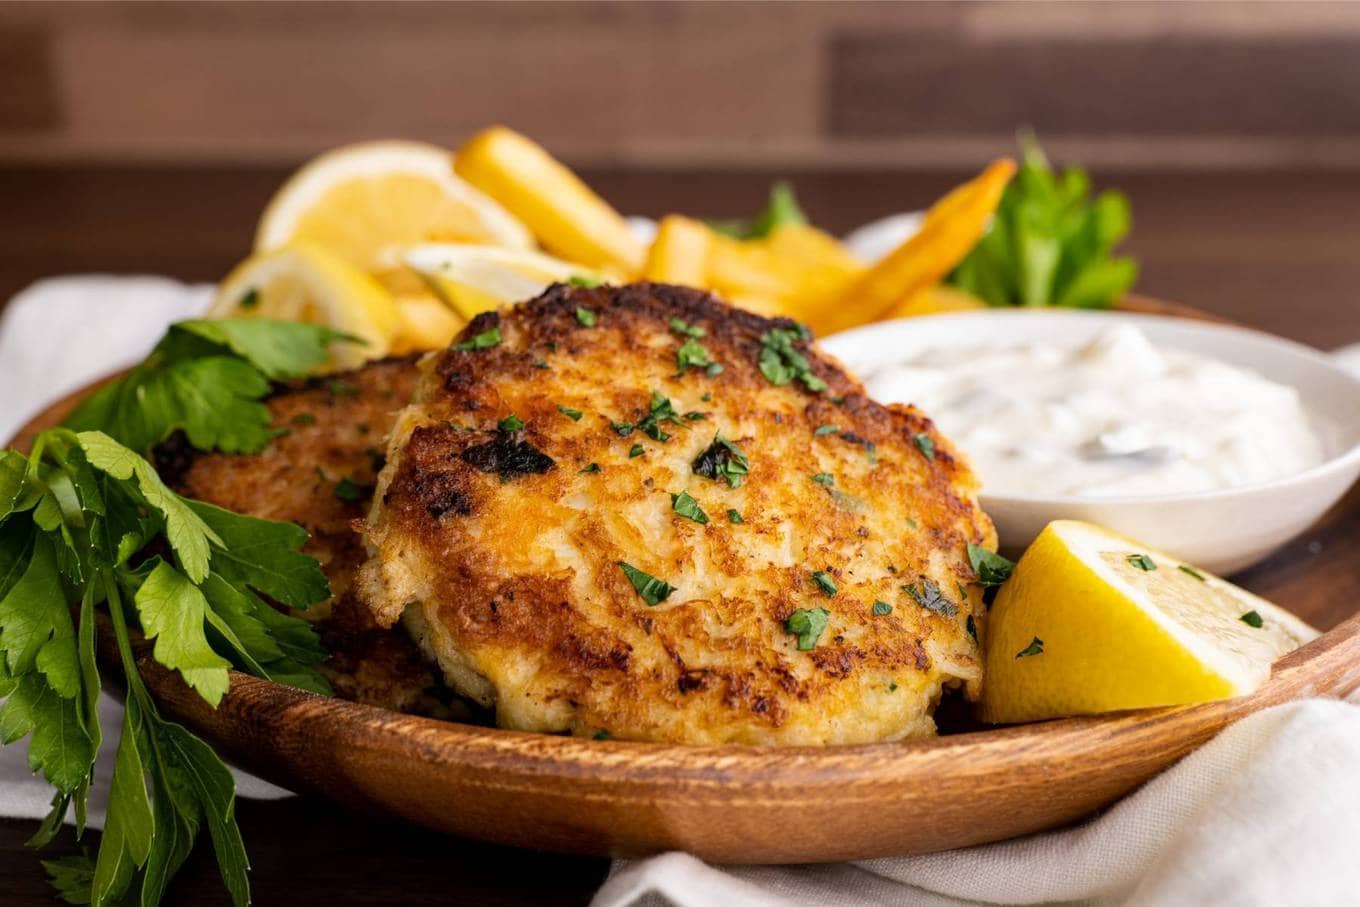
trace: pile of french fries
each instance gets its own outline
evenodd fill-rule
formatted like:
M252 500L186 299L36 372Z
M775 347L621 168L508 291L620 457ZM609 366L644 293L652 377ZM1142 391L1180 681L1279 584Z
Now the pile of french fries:
M980 301L939 284L980 240L1016 167L1011 159L993 161L975 178L955 188L929 208L920 231L877 263L863 263L830 234L804 223L785 223L756 239L740 239L725 235L702 221L676 213L662 218L650 248L638 241L625 219L575 174L530 139L504 127L493 127L476 135L454 154L455 173L500 203L526 225L546 252L615 280L648 279L709 289L737 305L762 314L792 317L823 335L882 319L984 305Z

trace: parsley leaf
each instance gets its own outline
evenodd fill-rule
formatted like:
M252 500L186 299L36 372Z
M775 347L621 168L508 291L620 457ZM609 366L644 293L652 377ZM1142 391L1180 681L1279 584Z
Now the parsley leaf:
M651 395L649 414L637 423L637 428L654 440L661 442L667 441L671 436L660 428L662 422L668 422L678 425L684 424L680 416L675 410L671 401L654 390ZM615 430L620 430L616 423ZM619 432L625 436L627 432Z
M512 413L498 422L498 430L505 432L514 432L522 430L526 424L516 415Z
M966 549L969 561L980 585L988 588L1001 585L1008 580L1015 566L1013 562L988 549L968 542Z
M633 444L628 453L629 458L635 458L644 454L646 449L640 444Z
M502 343L502 336L498 325L477 334L466 340L453 345L452 349L458 351L475 351L494 347Z
M595 288L601 286L604 282L599 278L581 274L569 276L568 281L570 286L578 288Z
M167 563L159 560L136 592L135 604L146 638L156 640L154 656L158 662L176 671L210 704L216 706L227 690L229 662L217 654L208 642L205 629L206 599L197 585Z
M914 583L906 584L903 588L921 607L945 617L954 617L958 612L958 606L945 597L937 584L929 578L922 577L919 584Z
M749 222L741 221L722 221L710 222L710 227L721 234L744 240L764 238L781 226L807 224L807 219L797 202L790 183L779 181L772 185L767 206L762 212Z
M893 610L893 606L889 603L881 600L875 600L872 607L872 613L876 616L885 616L891 614Z
M731 488L738 488L749 473L749 461L744 452L733 443L716 433L713 440L692 462L692 471L696 474L715 480L725 480Z
M1255 610L1251 610L1239 616L1241 621L1254 628L1261 628L1264 622L1262 616Z
M933 462L936 458L936 448L933 440L927 433L916 433L913 437L914 443L926 459Z
M1060 175L1054 172L1033 137L1022 139L1022 165L1005 190L988 231L946 280L993 305L1108 307L1135 283L1139 267L1132 258L1113 257L1113 249L1130 231L1131 217L1127 197L1111 190L1091 198L1089 177L1083 169L1069 168Z
M1026 647L1016 654L1015 658L1029 657L1043 654L1044 648L1044 642L1035 635L1032 640Z
M833 424L824 424L817 427L814 432L814 436L823 436L831 434L836 434L838 430L837 426Z
M575 308L575 317L579 324L586 327L594 327L597 323L597 316L592 310L582 307Z
M696 500L685 491L671 495L672 507L674 512L701 525L709 524L709 518Z
M558 404L557 408L558 412L566 416L573 421L579 421L582 417L584 413L580 410Z
M826 382L811 371L809 360L795 347L795 343L806 340L806 334L792 329L774 328L762 335L758 367L767 380L776 385L785 385L796 379L802 382L808 390L819 393L827 388Z
M730 523L735 524L740 524L744 523L744 517L738 510L730 508L727 511L727 516Z
M578 474L593 474L601 472L601 468L598 463L593 462L578 470Z
M713 363L706 348L696 340L688 339L677 349L676 358L678 371L682 373L691 368L706 368Z
M826 571L814 571L811 576L819 589L829 597L834 597L839 590L833 578Z
M830 614L825 608L818 607L813 609L796 609L786 619L784 625L786 632L797 637L797 648L801 651L809 651L813 649L827 626Z
M707 335L706 329L699 326L692 326L678 318L670 318L668 324L671 330L680 335L695 338L701 338Z
M638 594L648 606L655 606L669 598L676 588L661 580L623 561L619 561L618 565Z
M1178 565L1178 570L1179 570L1189 575L1202 582L1206 581L1205 575L1195 568L1184 564Z
M271 380L300 376L326 360L328 343L352 338L318 326L255 319L207 321L185 321L172 326L147 359L120 378L88 396L63 423L75 431L101 431L134 450L144 452L177 430L184 430L194 448L232 453L260 451L274 436L267 409L260 400L269 392Z
M1140 554L1129 555L1126 559L1130 565L1140 570L1147 572L1155 571L1157 567L1156 563L1147 555L1139 553Z

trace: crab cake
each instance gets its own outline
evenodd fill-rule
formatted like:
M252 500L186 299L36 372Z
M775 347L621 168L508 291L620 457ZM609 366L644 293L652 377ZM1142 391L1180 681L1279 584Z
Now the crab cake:
M416 396L393 430L367 528L373 556L359 573L359 594L382 625L404 620L458 691L490 707L503 728L701 744L838 744L920 737L934 733L932 712L946 686L975 699L981 690L982 601L965 551L968 542L994 546L994 529L977 504L977 482L962 458L924 415L909 407L879 405L833 360L811 347L798 325L737 310L700 291L656 284L586 289L556 285L532 301L477 317L451 348L425 360Z
M315 623L331 656L321 669L341 697L372 705L404 711L443 714L444 706L432 693L438 676L404 632L378 628L352 595L352 577L365 558L363 543L350 524L368 510L377 470L381 467L386 438L398 411L410 400L418 377L414 358L384 360L351 372L282 387L266 401L274 425L282 433L265 450L253 455L197 454L179 436L156 450L157 469L178 492L238 512L270 520L295 522L311 535L303 550L321 561L334 596L303 615Z

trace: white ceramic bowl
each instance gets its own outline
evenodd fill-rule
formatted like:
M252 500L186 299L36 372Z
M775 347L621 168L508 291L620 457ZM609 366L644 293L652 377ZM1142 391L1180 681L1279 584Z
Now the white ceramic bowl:
M1219 491L1176 495L1099 498L993 495L983 489L982 504L997 526L1004 551L1022 550L1050 520L1062 518L1080 519L1108 527L1216 573L1226 574L1248 567L1304 531L1345 494L1360 473L1360 382L1318 350L1264 333L1228 325L1141 314L1090 311L1001 309L887 321L836 334L822 341L823 348L856 372L866 372L933 347L970 347L1040 340L1073 348L1090 340L1101 330L1119 322L1135 324L1157 347L1182 350L1253 370L1274 381L1297 388L1310 415L1317 422L1329 447L1325 463L1288 478Z

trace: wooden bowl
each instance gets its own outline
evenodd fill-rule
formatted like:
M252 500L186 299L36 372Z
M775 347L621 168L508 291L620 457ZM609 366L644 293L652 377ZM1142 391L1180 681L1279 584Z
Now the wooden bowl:
M693 747L590 740L504 731L409 716L319 696L233 672L231 690L215 711L143 651L138 666L161 706L243 767L283 786L398 816L438 830L510 845L600 855L637 855L678 848L719 863L825 862L925 852L1005 839L1074 822L1111 803L1249 713L1290 700L1314 696L1343 696L1360 687L1360 616L1350 616L1360 598L1360 573L1347 558L1360 542L1360 493L1354 492L1311 533L1238 579L1330 632L1277 663L1268 683L1251 696L1201 705L1054 721L912 742L824 748ZM39 415L18 435L17 444L60 420L80 396L76 394ZM1129 308L1186 313L1167 304L1135 302Z

